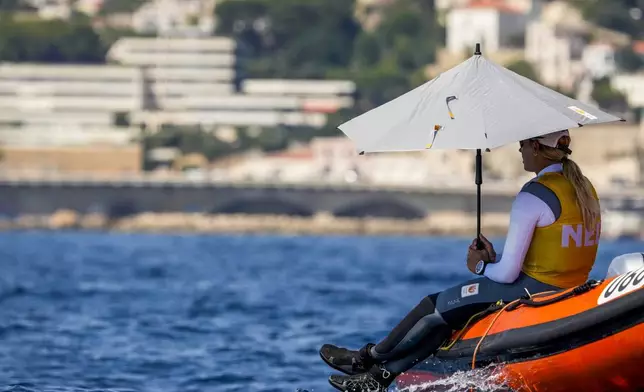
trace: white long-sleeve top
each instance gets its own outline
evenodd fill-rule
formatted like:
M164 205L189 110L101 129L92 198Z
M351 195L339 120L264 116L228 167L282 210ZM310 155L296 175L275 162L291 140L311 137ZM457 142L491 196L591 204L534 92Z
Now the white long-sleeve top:
M512 205L508 232L502 254L497 256L498 262L487 265L484 275L495 282L502 283L512 283L519 277L525 257L531 242L535 227L542 227L555 223L555 214L549 206L543 200L532 194L524 192L519 192ZM563 168L562 164L558 163L549 166L540 171L535 178L549 172L562 172Z

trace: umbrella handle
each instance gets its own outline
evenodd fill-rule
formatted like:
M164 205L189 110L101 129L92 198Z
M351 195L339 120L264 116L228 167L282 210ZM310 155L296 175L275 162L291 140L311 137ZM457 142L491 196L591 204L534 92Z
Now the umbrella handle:
M479 236L477 234L477 249L480 250L484 249L484 245Z
M476 235L477 243L477 249L484 249L484 245L480 238L481 234L481 195L482 173L482 156L481 149L477 149L476 158L476 177L475 177L477 188L477 237Z

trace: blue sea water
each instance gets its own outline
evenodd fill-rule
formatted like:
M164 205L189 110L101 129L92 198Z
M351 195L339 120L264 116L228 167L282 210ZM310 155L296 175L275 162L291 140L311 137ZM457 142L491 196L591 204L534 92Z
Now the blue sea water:
M319 359L318 348L326 342L354 347L382 338L423 296L472 278L463 261L470 238L336 237L157 235L66 232L16 232L0 234L0 391L84 391L89 390L186 392L195 391L332 391L326 380L333 371ZM619 254L644 250L644 243L624 241L601 243L599 261L590 277L602 278L611 258ZM502 239L495 240L497 249L502 250Z

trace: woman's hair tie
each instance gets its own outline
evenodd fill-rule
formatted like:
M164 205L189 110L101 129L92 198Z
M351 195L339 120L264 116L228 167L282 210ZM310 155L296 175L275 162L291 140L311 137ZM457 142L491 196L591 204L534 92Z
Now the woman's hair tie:
M572 152L569 147L571 140L570 136L566 135L564 135L559 138L557 142L557 146L556 148L564 152L569 155L573 153Z

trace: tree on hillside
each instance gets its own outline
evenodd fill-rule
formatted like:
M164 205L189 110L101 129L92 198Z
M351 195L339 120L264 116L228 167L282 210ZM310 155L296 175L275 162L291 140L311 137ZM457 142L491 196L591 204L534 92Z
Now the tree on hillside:
M349 78L356 81L371 106L378 105L409 88L411 80L417 80L418 70L434 61L436 47L443 41L443 32L435 18L433 0L398 0L383 10L381 25L373 32L362 31L354 17L354 0L311 0L304 2L297 0L227 0L219 4L216 9L218 24L216 33L237 38L241 47L240 51L249 59L242 64L249 77L329 78Z
M414 4L397 3L387 10L380 26L374 33L363 33L372 34L379 47L380 59L395 57L396 65L403 71L413 71L434 61L435 51L438 41L436 26L431 23L431 19L426 21L426 15L416 11ZM358 57L363 53L357 53Z
M237 38L240 45L241 56L249 58L246 63L249 76L258 77L324 78L328 69L348 67L352 56L352 44L360 28L353 16L354 0L309 0L305 2L298 0L247 0L242 2L234 0L226 0L216 7L217 26L216 33Z
M0 61L18 62L75 63L104 63L106 49L101 43L99 36L95 33L86 18L74 18L70 22L59 20L32 20L18 21L11 18L0 18Z
M265 149L279 147L284 139L293 140L296 136L302 140L316 136L340 135L337 126L348 119L395 98L426 81L424 68L435 60L436 47L444 42L444 28L437 22L434 10L434 0L398 0L382 9L380 25L373 31L364 31L354 18L354 0L223 0L216 8L217 25L216 34L233 37L237 40L242 73L249 77L350 79L357 84L356 105L329 116L327 126L320 130L288 129L286 134L279 131L277 140L259 140L248 144Z
M436 19L432 0L400 0L393 3L382 11L382 20L377 29L372 32L362 31L356 39L352 64L349 74L357 83L360 94L356 110L363 112L395 98L425 82L424 68L435 61L436 48L444 41L443 31Z
M31 11L35 9L27 4L26 4L21 0L0 0L0 11Z
M106 15L116 13L127 13L136 11L140 6L147 2L146 0L105 0L99 12L99 15Z
M532 65L528 62L524 60L519 60L507 65L506 68L516 73L539 83L539 78L535 70Z
M644 68L644 57L638 54L633 51L632 47L626 47L617 51L616 55L615 55L618 66L621 70L628 72L636 72Z
M592 98L601 108L617 112L623 112L627 111L629 107L625 95L618 91L613 89L608 78L602 78L594 82L594 86L591 95Z
M585 19L600 26L625 33L636 39L644 39L644 21L641 14L644 9L644 0L597 0L593 1L583 0L572 0L572 3L576 5L581 11Z

